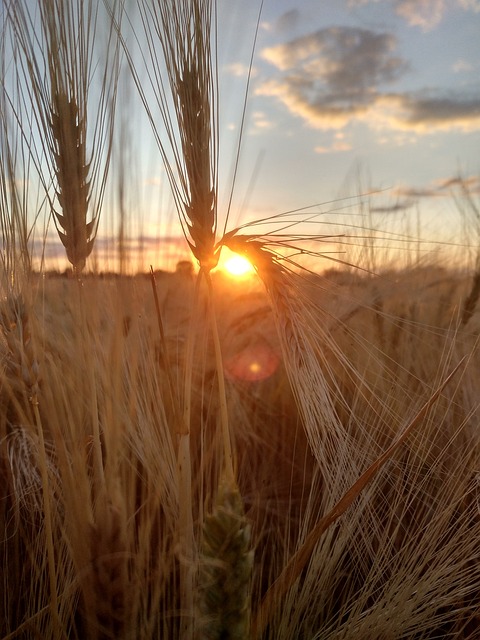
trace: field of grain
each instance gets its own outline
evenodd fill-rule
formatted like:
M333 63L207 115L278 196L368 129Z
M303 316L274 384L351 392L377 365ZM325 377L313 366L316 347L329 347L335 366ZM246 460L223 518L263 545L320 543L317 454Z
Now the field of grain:
M278 216L279 233L251 234L241 227L222 231L217 208L217 128L212 2L203 0L139 4L147 51L161 51L164 67L152 55L152 88L160 115L155 117L124 37L124 2L106 2L106 57L91 62L97 37L96 2L88 0L77 10L64 0L43 0L34 15L27 0L6 4L2 36L14 46L11 60L1 50L3 85L0 104L0 220L2 233L0 335L0 639L249 640L421 640L478 638L480 580L479 281L478 259L463 265L424 259L412 246L408 266L375 265L375 230L365 230L349 247L368 254L368 265L351 258L326 271L302 268L296 258L312 254L313 237L285 233L299 218ZM176 271L126 276L86 268L95 247L112 152L118 74L122 55L144 105L169 176L179 219L193 263L180 262ZM48 272L42 262L46 236L44 216L54 226L71 267L69 277ZM238 280L215 268L225 247L249 259L256 273ZM126 212L119 219L118 245L123 248ZM94 71L102 77L101 91L91 91ZM478 222L478 207L464 195ZM37 137L27 134L35 122ZM166 128L168 145L158 131Z
M196 322L192 377L190 442L193 531L197 541L218 511L236 522L246 549L233 548L221 559L229 535L222 533L212 560L199 555L198 592L228 608L230 598L239 603L237 570L247 555L246 586L259 638L474 638L479 628L478 610L480 517L477 322L474 314L464 326L457 319L470 282L454 274L428 268L376 278L330 275L302 283L313 326L305 328L318 378L325 381L326 398L338 419L338 435L314 421L306 431L304 414L312 400L289 374L276 329L267 298L258 287L216 281L219 332L224 350L226 393L240 508L215 504L224 456L218 421L220 397L208 323ZM179 273L156 280L164 335L159 331L152 287L147 277L116 279L56 279L31 284L32 299L5 301L2 310L2 565L3 587L1 637L178 638L183 613L178 582L182 559L178 539L179 498L177 406L181 404L192 281ZM467 355L463 365L394 454L374 476L341 517L316 534L316 527L363 473L395 441L447 375ZM295 577L288 579L266 612L265 597L294 557L299 564ZM209 629L218 622L202 601L194 603L195 621L207 627L198 637L221 637ZM231 606L227 637L250 637L235 632L241 613ZM200 568L214 562L213 576Z

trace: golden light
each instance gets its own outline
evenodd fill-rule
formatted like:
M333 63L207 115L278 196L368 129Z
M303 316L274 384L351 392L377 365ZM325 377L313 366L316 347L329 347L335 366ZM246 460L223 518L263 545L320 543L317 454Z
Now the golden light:
M222 268L230 275L236 277L242 277L254 274L254 269L252 265L246 258L242 256L237 254L231 253L225 260L222 265Z
M268 379L276 372L279 366L280 360L279 356L276 352L265 339L258 338L240 350L227 357L225 361L225 372L228 378L235 381L256 382Z

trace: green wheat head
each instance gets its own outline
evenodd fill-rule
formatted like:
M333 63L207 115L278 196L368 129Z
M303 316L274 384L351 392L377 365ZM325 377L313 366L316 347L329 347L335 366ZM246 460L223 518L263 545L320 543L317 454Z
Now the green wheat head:
M207 639L240 640L249 638L250 618L250 590L254 553L251 547L251 528L245 516L241 497L237 485L221 480L214 512L205 518L199 558L198 591L197 605L199 616L199 627L197 637Z

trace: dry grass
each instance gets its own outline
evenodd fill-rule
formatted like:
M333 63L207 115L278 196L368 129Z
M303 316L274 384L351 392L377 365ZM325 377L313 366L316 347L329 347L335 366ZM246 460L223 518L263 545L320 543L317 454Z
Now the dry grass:
M299 243L301 236L256 236L237 229L217 238L217 127L212 4L206 0L140 4L140 16L152 63L150 79L170 147L165 146L152 105L145 104L170 178L185 236L200 267L199 276L179 273L156 279L84 277L84 281L38 277L31 271L28 199L13 183L17 143L41 174L40 152L25 135L28 122L17 91L24 82L46 140L43 151L51 164L41 183L68 255L78 275L93 245L110 152L107 97L117 93L101 73L100 122L90 138L90 104L86 91L92 69L88 45L96 35L95 3L85 3L84 27L72 4L51 0L40 4L42 67L35 64L29 3L8 3L6 35L18 44L15 59L21 80L11 97L4 93L0 105L18 116L19 132L13 133L3 112L1 159L5 166L0 203L5 246L2 276L0 403L0 572L4 594L0 601L0 638L98 639L227 638L362 640L454 638L474 640L480 633L478 609L480 520L479 364L475 318L476 288L452 269L421 269L354 276L346 270L319 276L294 270L280 252ZM211 272L224 245L249 256L259 276L247 290ZM110 5L107 33L120 32L122 3ZM155 50L163 52L173 107L170 111L167 88ZM142 92L139 72L126 49L134 80Z
M88 340L94 359L86 358L82 341L72 342L71 331L79 312L75 282L51 281L45 291L45 308L52 310L42 323L44 354L38 407L45 435L45 454L41 453L28 403L6 426L10 435L3 440L3 520L5 524L3 567L9 585L22 584L20 599L17 588L11 588L3 636L17 629L48 629L49 588L45 560L37 567L38 581L30 581L31 572L19 564L22 547L33 561L44 556L43 495L39 457L46 456L52 517L60 626L74 637L124 637L136 631L138 637L176 637L180 630L179 570L182 558L176 545L179 491L173 410L168 397L150 288L147 281L103 282L90 281L85 300L93 310L89 319ZM480 585L476 547L480 530L478 496L477 378L472 367L452 383L393 459L335 525L319 539L304 569L279 602L262 637L298 637L299 628L305 637L382 637L386 635L426 638L433 633L474 638L475 622L474 592ZM252 529L251 548L255 549L251 613L257 613L262 597L332 504L331 490L340 495L387 446L440 378L432 365L429 379L393 369L390 374L398 387L388 387L381 376L354 387L348 377L337 380L352 409L342 424L356 446L350 453L350 465L331 466L328 491L323 466L312 454L282 366L273 376L261 382L228 381L228 407L234 431L238 485ZM215 359L206 351L195 374L192 431L192 500L195 537L210 519L221 470L215 460L222 455L221 439L216 439L218 403ZM402 341L401 356L422 364L422 354L445 367L471 351L475 338L468 333L444 334L433 349L430 339L433 325L424 317L414 338ZM98 484L93 451L92 381L96 395L105 485ZM351 337L370 324L368 307L360 328L358 313L342 326L349 340L337 335L338 345L353 360L361 351L351 352ZM226 335L241 322L247 335L248 304L233 318L226 289L218 303L231 311L227 327L220 322L220 335ZM167 335L166 340L176 344L167 360L175 368L182 353L182 337ZM386 327L395 323L394 307L404 301L401 296L384 302L392 309L385 318ZM126 334L123 316L130 304L136 311ZM4 377L2 403L10 401L9 385ZM253 327L259 294L251 293ZM365 299L370 299L369 283L363 283ZM390 361L385 353L384 371L388 373ZM161 292L168 280L157 283ZM175 324L167 314L166 324Z

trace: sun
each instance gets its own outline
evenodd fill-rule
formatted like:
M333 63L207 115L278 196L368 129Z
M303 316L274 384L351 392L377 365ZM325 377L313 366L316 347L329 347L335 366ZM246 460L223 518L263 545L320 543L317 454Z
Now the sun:
M230 253L227 258L223 261L222 268L230 275L236 277L242 277L254 274L254 269L251 263L244 257L234 253Z

